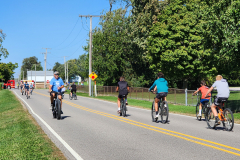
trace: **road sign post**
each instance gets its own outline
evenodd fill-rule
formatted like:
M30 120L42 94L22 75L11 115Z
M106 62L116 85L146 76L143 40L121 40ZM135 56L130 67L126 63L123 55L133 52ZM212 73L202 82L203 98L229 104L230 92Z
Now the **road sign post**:
M93 79L91 80L93 81L98 77L96 73L94 72L92 72L89 76L89 78ZM96 80L94 84L95 86L95 96L97 96L96 84ZM91 91L91 93L92 91L91 96L93 96L93 86ZM89 84L90 86L92 83L90 85L90 81Z

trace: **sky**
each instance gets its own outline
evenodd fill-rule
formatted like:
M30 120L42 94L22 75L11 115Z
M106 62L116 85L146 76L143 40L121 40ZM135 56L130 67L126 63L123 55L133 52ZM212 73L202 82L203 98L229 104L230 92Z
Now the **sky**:
M23 59L36 56L41 63L41 64L44 69L44 54L47 50L42 48L49 48L47 56L47 69L52 69L56 62L63 64L64 60L63 56L67 56L66 60L74 59L85 53L82 47L87 45L87 39L89 39L90 18L80 18L79 15L100 15L110 10L109 0L1 0L0 3L1 7L0 12L0 27L7 36L1 45L9 51L9 55L5 60L3 56L1 62L6 63L10 62L14 63L18 63L18 68L14 70L14 76L16 79L19 75ZM92 23L93 28L97 27L100 20L99 18L93 18ZM112 9L119 8L119 4L115 4Z

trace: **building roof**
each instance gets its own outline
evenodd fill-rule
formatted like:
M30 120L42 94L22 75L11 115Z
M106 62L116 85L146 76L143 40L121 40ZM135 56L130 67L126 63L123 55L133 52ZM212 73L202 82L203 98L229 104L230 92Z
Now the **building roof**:
M31 76L32 73L32 76L36 76L34 75L39 76L45 76L45 71L27 71L27 76ZM55 72L51 71L46 71L46 76L53 76L53 73Z

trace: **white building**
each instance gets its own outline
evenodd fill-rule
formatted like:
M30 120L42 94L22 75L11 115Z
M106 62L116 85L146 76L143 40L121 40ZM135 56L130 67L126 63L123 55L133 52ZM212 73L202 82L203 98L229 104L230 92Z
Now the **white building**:
M44 82L45 78L45 71L27 71L27 80L34 80L34 81L39 82ZM53 77L54 72L52 71L46 71L46 82L48 79L50 82ZM36 76L36 80L35 80L35 76Z

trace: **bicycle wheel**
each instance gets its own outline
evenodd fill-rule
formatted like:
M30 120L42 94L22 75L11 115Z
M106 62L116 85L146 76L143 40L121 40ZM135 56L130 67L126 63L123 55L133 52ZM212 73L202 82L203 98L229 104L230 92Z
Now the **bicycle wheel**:
M164 122L164 124L168 122L169 111L168 104L166 101L163 101L161 105L161 120L163 124Z
M208 108L207 110L206 119L207 124L210 129L214 129L215 127L215 118L213 113L211 109L212 108Z
M64 97L64 92L62 95L62 100Z
M223 126L224 125L226 130L229 131L231 131L233 129L234 125L234 119L232 111L228 108L227 108L225 109L224 109L223 113L224 117L222 117L226 120L223 122Z
M53 117L54 118L56 118L57 117L56 112L56 106L58 106L54 103L56 103L55 100L53 104L54 104L52 111Z
M56 108L57 106L57 119L60 120L61 118L61 103L59 99L56 100L57 104Z
M77 100L77 96L76 93L74 99Z
M153 101L151 109L152 122L155 122L155 117L156 113L155 108L155 101Z
M199 111L199 105L201 104L197 103L196 108L196 116L197 120L201 121L202 116L198 117ZM202 114L202 113L201 112L201 114Z
M122 116L125 117L126 117L126 105L125 100L121 101L123 102L122 107Z
M72 100L71 91L69 94L69 99Z

